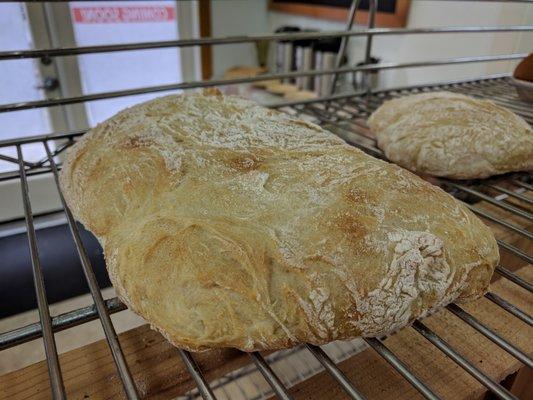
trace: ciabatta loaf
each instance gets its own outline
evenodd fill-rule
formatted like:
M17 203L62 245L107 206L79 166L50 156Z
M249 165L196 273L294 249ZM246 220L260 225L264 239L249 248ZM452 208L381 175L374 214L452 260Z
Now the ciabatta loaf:
M525 171L533 169L533 131L527 122L512 112L489 101L477 99L460 94L448 92L434 92L411 95L387 101L372 114L368 121L369 126L376 136L378 145L390 160L408 169L430 175L460 179L478 179L514 171Z
M485 292L499 256L495 240L488 228L456 199L399 167L370 157L317 126L245 100L213 93L166 96L125 110L88 132L69 151L61 175L61 186L73 214L98 237L104 249L109 275L121 299L178 347L194 350L232 346L246 351L282 348L305 342L320 344L339 339L386 334L452 301L474 299Z

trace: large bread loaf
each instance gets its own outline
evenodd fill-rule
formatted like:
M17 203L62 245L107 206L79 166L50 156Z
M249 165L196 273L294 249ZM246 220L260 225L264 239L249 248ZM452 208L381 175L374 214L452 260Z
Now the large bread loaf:
M454 300L469 300L485 293L499 254L490 230L451 196L399 167L368 156L319 127L239 98L210 93L163 97L123 111L90 131L69 151L61 175L61 186L74 215L97 236L103 247L111 279L121 299L177 346L193 350L229 346L247 350L284 348L302 342L319 344L338 339L379 335L390 332Z

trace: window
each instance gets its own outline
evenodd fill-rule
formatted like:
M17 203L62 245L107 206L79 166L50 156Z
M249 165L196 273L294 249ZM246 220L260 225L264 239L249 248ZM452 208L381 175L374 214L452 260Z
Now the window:
M173 1L154 1L147 3L132 3L127 1L111 2L94 1L96 2L75 2L70 4L70 8L76 45L82 46L174 40L179 38L177 19L177 4ZM81 83L83 94L87 94L176 83L183 80L179 48L175 48L92 54L79 56L79 64ZM93 126L129 106L159 96L158 93L147 94L85 103L89 124Z
M14 103L31 100L41 100L45 98L42 79L38 64L40 60L30 59L0 61L0 104ZM0 7L0 50L26 50L35 48L32 37L26 8L24 4L14 3L2 3ZM51 123L49 109L31 109L21 111L0 113L0 140L34 135L51 131ZM25 146L25 156L30 161L35 161L44 156L40 143ZM16 169L17 165L0 159L0 172ZM16 149L12 147L0 148L0 154L9 156L16 157Z
M161 41L198 36L197 1L181 2L163 0L145 2L111 1L25 4L11 3L0 4L0 51ZM0 103L4 104L107 92L128 89L163 85L198 79L200 75L199 49L170 47L162 49L127 51L56 57L50 60L28 59L0 61ZM0 113L0 140L55 132L79 130L93 126L128 106L169 93L158 92L68 105ZM30 177L29 182L33 208L36 213L59 209L59 202L49 174ZM0 181L0 195L9 203L0 211L0 222L23 216L17 180ZM37 161L47 156L41 143L23 145L24 160ZM0 174L19 169L17 164L3 160L1 156L16 157L16 147L1 147L0 152Z

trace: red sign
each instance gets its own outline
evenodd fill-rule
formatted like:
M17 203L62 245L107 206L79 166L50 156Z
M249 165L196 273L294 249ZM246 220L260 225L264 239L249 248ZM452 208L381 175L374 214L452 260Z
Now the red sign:
M88 24L101 23L131 23L154 22L161 22L174 20L174 8L163 6L126 6L122 7L76 7L72 8L73 18L76 23L84 23Z

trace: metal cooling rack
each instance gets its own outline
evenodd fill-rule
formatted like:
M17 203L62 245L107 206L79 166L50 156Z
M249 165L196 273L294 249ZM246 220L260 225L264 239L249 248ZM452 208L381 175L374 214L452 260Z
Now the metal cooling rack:
M135 386L109 316L110 314L124 310L125 306L116 298L103 301L75 221L62 196L59 186L57 187L94 301L95 305L76 310L50 318L39 260L27 183L27 176L36 173L53 173L57 185L57 174L59 167L53 158L72 144L83 132L72 132L67 134L51 135L24 139L21 143L6 140L1 146L16 145L18 158L9 161L18 163L19 171L10 174L8 179L15 179L14 174L20 179L41 323L35 323L0 334L0 350L38 338L43 337L54 395L60 398L64 395L59 364L52 333L100 318L126 392L130 398L137 398ZM413 93L438 90L449 90L491 99L514 110L531 123L533 117L526 104L517 99L507 77L498 77L489 79L433 85L429 85L374 92L369 95L347 96L340 99L309 101L302 104L277 106L288 112L312 119L342 137L350 143L375 156L383 157L382 153L376 146L363 121L382 102L387 99ZM456 196L462 192L481 201L486 201L500 208L507 213L517 215L529 221L533 219L533 214L508 202L511 197L531 204L533 200L523 193L532 189L531 176L521 173L492 179L465 183L443 179L438 180ZM510 392L465 359L421 322L417 321L412 327L457 363L499 397L505 399L515 398ZM533 367L533 359L456 305L447 306L450 311L529 367ZM428 399L438 398L425 383L421 382L378 338L364 338L365 342L383 357ZM334 361L318 346L306 345L307 349L355 400L364 398L336 366ZM258 353L251 353L250 357L278 397L285 399L291 398L280 378L276 376L266 360ZM190 353L179 350L184 362L195 381L203 398L212 399L214 395ZM519 235L532 239L532 233L498 216L494 215L471 204L467 204L470 209L482 217L499 224ZM21 148L23 143L40 142L45 148L47 159L37 163L26 162L23 158ZM487 293L487 298L529 325L533 324L532 317L493 293ZM531 292L532 285L502 266L498 266L496 272ZM522 250L502 240L498 240L500 247L529 263L533 258ZM67 138L53 153L50 149L50 142L58 137ZM502 93L496 98L493 93Z
M533 123L533 107L518 99L508 77L500 76L483 79L408 87L389 90L375 91L370 94L354 95L340 99L312 101L301 104L289 106L283 105L276 107L291 114L306 118L337 134L351 144L375 156L385 159L381 150L376 147L375 140L370 134L365 122L366 118L385 100L416 93L446 90L491 100L518 113L529 123ZM533 220L533 214L508 202L509 199L517 199L529 205L533 204L533 198L525 196L526 191L533 189L530 175L526 173L518 173L489 179L466 182L439 178L439 183L456 197L470 201L465 205L481 217L504 227L529 239L533 239L533 234L499 216L494 215L472 204L478 201L485 201L500 208L511 215L517 215L528 221ZM507 399L516 398L504 388L492 380L458 353L420 321L415 321L413 328L500 398ZM456 304L450 304L446 309L505 350L525 365L531 367L533 359L512 344L503 339L493 331ZM428 399L438 398L428 387L411 373L407 367L388 350L381 340L365 338L365 342L383 357ZM364 398L337 369L326 354L319 348L307 345L307 349L322 362L323 368L333 376L345 390L351 398L358 399ZM485 297L531 326L533 321L531 316L510 304L496 294L488 292ZM496 269L497 273L532 293L533 286L500 264ZM533 258L524 251L502 240L497 239L500 248L531 264Z
M127 308L116 298L104 301L76 223L64 200L57 179L61 166L55 158L75 142L85 131L80 130L0 141L0 148L15 146L18 157L0 156L2 160L17 164L18 171L0 173L0 181L18 180L20 184L40 321L0 334L0 350L43 337L52 394L55 399L65 399L66 395L53 333L97 319L101 321L104 332L126 395L130 399L138 399L139 395L109 315ZM48 56L53 57L111 51L129 51L151 48L176 47L248 42L263 40L292 40L315 37L342 37L343 41L336 68L326 71L313 71L263 75L259 77L190 82L56 99L42 100L0 105L0 112L65 105L144 93L252 82L259 80L330 74L335 76L339 73L450 64L520 59L526 54L510 54L494 56L478 56L404 63L386 63L356 67L338 67L347 39L352 36L366 36L368 40L365 55L370 56L372 37L376 35L465 32L533 31L533 26L428 28L406 29L373 29L373 17L377 5L376 1L370 1L370 16L368 29L350 30L359 1L353 0L347 31L179 40L175 41L56 49L0 52L0 60ZM335 94L316 100L282 103L270 106L314 121L342 137L349 143L377 157L384 158L383 153L377 147L364 122L370 113L386 99L424 91L449 90L489 99L516 112L529 122L533 122L533 108L518 99L506 75L489 78L384 90L366 89L362 92ZM54 179L90 291L94 300L94 305L51 317L49 310L39 257L31 203L28 188L28 175L51 174ZM215 399L215 389L252 373L260 373L270 388L270 392L282 399L292 399L286 387L296 382L285 382L273 372L271 365L277 362L289 363L291 355L301 352L309 352L317 361L338 383L350 398L358 400L366 399L336 365L336 361L353 354L353 347L344 350L333 360L321 347L306 345L299 348L277 352L265 359L260 353L249 353L252 364L212 383L206 381L190 352L178 350L197 387L188 397L200 396L204 399ZM533 189L530 174L518 173L486 180L469 182L438 179L438 183L455 196L467 202L467 206L482 218L502 226L513 233L531 240L533 234L506 218L481 209L475 205L476 200L488 202L509 216L517 216L527 221L533 220L533 214L525 207L519 207L510 200L516 199L531 206L532 200L526 193ZM508 390L466 359L419 320L412 325L416 331L501 399L517 399ZM451 304L446 308L467 324L491 340L526 366L533 367L533 361L530 356L500 336L457 305ZM427 399L439 399L426 383L421 381L379 338L363 338L364 342L382 357ZM490 291L484 297L532 327L533 317ZM26 143L41 143L48 156L37 162L24 160L22 148ZM500 264L495 271L531 293L533 286ZM531 264L533 258L522 249L498 239L501 249ZM258 398L267 396L269 392L261 392ZM308 377L300 373L301 380ZM55 151L50 150L53 141Z

